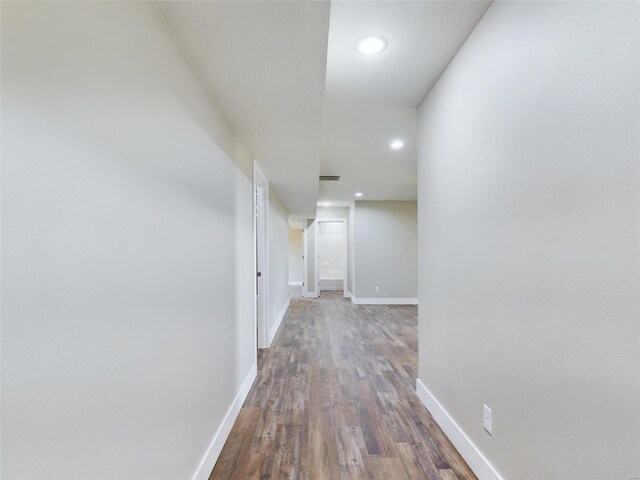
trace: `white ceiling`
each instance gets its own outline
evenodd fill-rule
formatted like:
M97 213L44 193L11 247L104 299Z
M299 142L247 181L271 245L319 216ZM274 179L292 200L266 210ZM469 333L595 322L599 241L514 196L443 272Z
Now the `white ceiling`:
M353 201L355 191L363 191L363 200L412 200L416 198L416 151L417 107L490 5L490 1L291 1L277 2L247 1L156 1L158 8L231 124L259 162L274 189L290 213L305 217L315 217L316 200L342 204ZM386 50L375 56L363 56L353 49L357 39L370 34L382 35L389 41ZM317 184L319 173L342 175L341 182ZM388 144L394 138L403 138L406 147L398 152L390 150Z
M333 1L331 8L323 133L323 155L321 174L342 175L340 183L320 183L318 200L336 205L355 200L354 192L363 192L362 200L415 200L417 196L416 176L417 160L416 146L417 108L489 6L491 1L419 1L415 2L391 1L369 2ZM372 34L384 36L389 44L381 54L365 56L355 50L354 45L360 38ZM400 151L390 150L389 144L393 138L401 138L406 146Z
M337 102L325 106L323 129L323 158L321 168L321 174L340 174L342 179L338 182L321 182L318 201L329 201L334 205L341 201L353 201L355 191L364 193L362 200L416 200L416 150L415 143L417 123L417 112L415 108L341 104ZM405 147L401 150L396 151L389 148L390 141L395 137L404 139Z
M326 71L326 54L330 6L329 2L301 1L273 2L249 1L155 1L159 10L232 126L255 157L284 205L290 212L315 216L321 153L322 112Z
M418 107L428 92L490 5L491 1L334 1L331 5L326 90L327 99L333 102L355 103L364 102L401 107ZM354 45L360 38L372 34L384 36L388 42L387 48L380 54L368 56L356 52Z

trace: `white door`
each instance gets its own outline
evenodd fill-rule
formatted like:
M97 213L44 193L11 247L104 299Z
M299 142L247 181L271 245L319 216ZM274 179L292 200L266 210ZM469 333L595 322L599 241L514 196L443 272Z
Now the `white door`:
M266 234L265 211L266 200L265 195L265 190L261 185L256 185L256 223L255 227L256 231L256 314L257 318L256 325L256 337L258 340L258 346L262 345L265 332L259 331L265 325L266 313L266 260Z

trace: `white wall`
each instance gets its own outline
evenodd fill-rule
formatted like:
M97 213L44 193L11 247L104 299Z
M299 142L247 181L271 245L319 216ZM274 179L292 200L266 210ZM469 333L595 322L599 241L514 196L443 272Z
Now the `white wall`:
M497 2L492 5L421 107L419 147L420 379L505 479L594 479L633 478L640 474L639 409L639 192L640 16L638 3L590 2ZM482 431L482 403L493 408L493 437Z
M323 219L329 219L342 218L346 219L349 215L349 207L322 207L317 209L316 218Z
M355 207L354 249L355 253L355 283L354 294L356 298L392 298L415 299L417 295L417 227L416 202L374 201L356 201ZM379 286L379 293L374 289Z
M2 478L186 479L192 476L240 387L254 365L251 158L225 122L151 3L115 2L2 2Z
M272 187L270 186L269 191L269 264L268 268L269 282L269 315L267 321L268 345L272 341L283 317L284 310L288 304L289 297L288 292L288 232L289 228L288 219L288 213L280 201Z
M301 285L303 280L303 229L296 229L289 227L288 232L288 257L289 279L289 284Z

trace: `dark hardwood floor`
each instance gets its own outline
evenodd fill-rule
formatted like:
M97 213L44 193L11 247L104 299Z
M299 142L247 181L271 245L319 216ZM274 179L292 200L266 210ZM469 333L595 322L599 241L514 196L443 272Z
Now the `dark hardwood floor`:
M294 299L271 347L259 353L257 378L211 475L210 479L382 479L386 480L425 479L449 480L475 478L472 472L443 433L415 394L417 370L417 306L357 306L337 294L324 294L318 299Z

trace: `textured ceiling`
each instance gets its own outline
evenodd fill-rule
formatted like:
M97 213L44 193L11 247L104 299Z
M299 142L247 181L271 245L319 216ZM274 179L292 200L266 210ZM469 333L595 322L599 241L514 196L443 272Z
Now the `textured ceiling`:
M287 210L292 214L304 217L315 216L316 201L352 202L356 191L364 192L363 200L408 200L416 198L416 151L417 107L490 5L490 1L292 1L155 1L158 8L231 124L258 161ZM383 35L388 41L387 49L378 55L364 57L353 49L357 39L370 34ZM319 173L342 175L340 183L318 183ZM389 142L394 138L404 139L405 149L398 151L389 150Z
M332 1L329 37L326 92L328 101L351 103L365 102L402 107L418 107L439 76L451 60L489 6L491 1L448 1ZM370 56L362 55L355 50L354 45L358 39L371 34L381 35L387 39L389 45L382 53Z
M417 159L416 150L417 108L492 2L488 1L419 1L415 2L395 1L365 2L333 1L331 8L323 133L323 147L322 174L343 175L338 184L320 183L319 201L328 201L336 205L355 200L354 192L363 192L362 200L415 200L417 196L416 179ZM378 55L364 56L355 51L354 45L360 38L372 34L385 36L388 47ZM393 138L401 138L406 146L400 151L392 151L388 145Z
M356 190L364 193L363 200L416 200L416 152L415 143L418 114L415 108L360 105L355 107L338 103L325 105L324 125L323 130L325 138L321 174L341 174L340 182L320 182L319 201L353 201ZM390 141L395 137L403 138L406 146L401 150L396 151L389 148Z
M185 1L156 1L157 7L233 127L256 158L288 212L314 216L320 165L323 98L326 72L326 55L330 4L326 2L304 1L271 2L249 1L213 1L209 2Z

